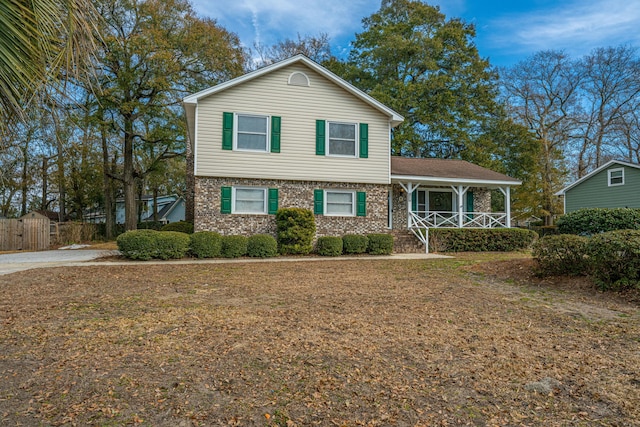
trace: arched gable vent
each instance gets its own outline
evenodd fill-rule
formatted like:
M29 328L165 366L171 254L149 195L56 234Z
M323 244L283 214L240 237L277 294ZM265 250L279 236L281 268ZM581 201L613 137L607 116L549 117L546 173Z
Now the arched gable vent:
M289 76L288 83L289 85L304 86L308 87L310 84L309 79L305 73L301 72L294 72Z

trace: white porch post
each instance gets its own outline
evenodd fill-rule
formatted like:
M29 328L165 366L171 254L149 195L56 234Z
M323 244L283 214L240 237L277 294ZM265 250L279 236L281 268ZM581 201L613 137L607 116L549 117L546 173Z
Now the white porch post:
M511 228L511 218L510 197L510 188L511 187L507 186L505 188L499 187L500 190L503 194L505 198L505 225L507 228Z
M452 185L451 187L457 197L458 202L457 206L458 220L458 228L463 228L464 220L464 197L469 188L468 186L466 187L460 185L456 187Z
M419 186L419 184L414 186L412 182L408 182L406 185L403 183L398 183L404 190L407 196L407 227L408 229L412 228L412 218L411 214L412 200L412 194Z
M510 187L508 186L506 187L505 200L506 221L506 226L507 228L511 228L511 218L510 197Z

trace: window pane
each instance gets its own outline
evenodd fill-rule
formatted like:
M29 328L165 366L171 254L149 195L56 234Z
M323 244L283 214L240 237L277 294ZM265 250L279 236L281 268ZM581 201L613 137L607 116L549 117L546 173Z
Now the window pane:
M331 140L330 138L329 145L329 153L333 155L346 155L355 156L355 141Z
M265 209L264 203L265 191L261 189L236 189L235 196L236 194L235 203L235 211L240 212L246 212L263 213Z
M327 214L342 215L354 215L353 206L353 193L328 192L326 193L327 203Z
M267 130L267 117L245 116L238 116L238 132L253 132L262 133L266 134Z
M330 123L329 130L329 137L332 138L349 139L355 141L355 136L356 130L355 124L344 124Z
M327 202L330 203L346 203L351 204L352 202L352 198L353 194L351 193L345 193L327 192Z
M237 149L259 150L266 151L266 135L256 134L248 134L238 133L237 138Z

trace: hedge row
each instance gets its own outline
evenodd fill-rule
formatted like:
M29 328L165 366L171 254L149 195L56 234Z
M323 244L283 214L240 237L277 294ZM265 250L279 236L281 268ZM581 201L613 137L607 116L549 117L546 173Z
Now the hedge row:
M539 272L543 275L579 274L590 275L602 290L616 290L640 287L640 230L617 230L598 234L590 238L573 235L566 235L548 236L541 239L534 245L533 254L539 265Z
M157 231L149 229L147 230L139 230L129 231L118 236L117 241L118 248L123 255L128 258L140 260L148 260L153 258L162 259L175 259L184 257L188 253L190 239L188 234L170 231Z
M372 255L387 255L392 253L393 249L393 236L389 234L384 234L373 234L361 235L349 234L342 237L331 236L319 237L316 243L316 252L322 256L338 256L344 254L357 254L368 253Z
M640 229L640 209L626 208L616 208L612 209L598 208L585 208L567 214L558 219L556 225L560 234L594 235L600 233L617 230Z
M526 249L537 239L538 234L530 230L514 228L474 229L446 228L429 229L429 238L430 250L442 252L493 251L512 251Z

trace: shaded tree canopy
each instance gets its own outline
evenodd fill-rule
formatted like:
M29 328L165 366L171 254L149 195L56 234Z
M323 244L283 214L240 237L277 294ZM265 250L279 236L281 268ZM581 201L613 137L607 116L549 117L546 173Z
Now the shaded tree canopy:
M364 31L357 35L348 59L344 64L334 60L327 63L328 67L377 99L405 116L405 122L393 131L393 154L420 157L465 157L465 152L483 131L483 125L495 112L497 91L496 82L497 76L491 69L488 62L480 57L472 40L475 35L474 27L457 19L446 19L439 9L415 0L384 1L381 9L363 21Z

